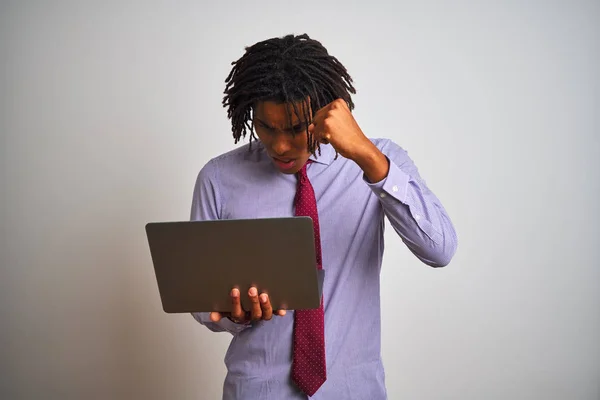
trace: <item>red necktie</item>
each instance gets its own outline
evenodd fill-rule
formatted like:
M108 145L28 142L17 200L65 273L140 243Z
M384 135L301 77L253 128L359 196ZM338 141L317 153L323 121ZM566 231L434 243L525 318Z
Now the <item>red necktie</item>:
M326 368L324 334L324 321L323 298L321 298L321 304L319 309L301 310L296 310L294 324L292 378L301 390L309 396L313 395L326 380ZM313 219L317 268L322 269L320 233L316 201L314 191L307 175L307 166L310 162L310 159L297 174L298 186L294 202L295 208L295 216L307 216Z

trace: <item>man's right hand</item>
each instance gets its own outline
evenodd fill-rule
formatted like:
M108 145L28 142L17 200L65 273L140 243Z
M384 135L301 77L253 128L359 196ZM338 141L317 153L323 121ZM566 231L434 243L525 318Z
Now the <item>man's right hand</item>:
M286 314L286 310L273 310L268 295L265 293L258 294L256 287L251 287L247 293L251 303L251 310L246 311L242 307L240 299L240 291L234 287L230 293L232 308L230 313L210 312L210 321L217 322L226 317L237 323L247 323L251 321L266 320L270 320L274 315L283 316Z

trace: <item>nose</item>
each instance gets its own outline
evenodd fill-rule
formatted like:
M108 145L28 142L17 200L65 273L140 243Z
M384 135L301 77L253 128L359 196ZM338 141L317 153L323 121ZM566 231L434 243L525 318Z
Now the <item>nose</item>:
M283 156L291 150L292 144L290 138L282 134L278 134L273 137L271 144L271 147L274 153L278 156Z

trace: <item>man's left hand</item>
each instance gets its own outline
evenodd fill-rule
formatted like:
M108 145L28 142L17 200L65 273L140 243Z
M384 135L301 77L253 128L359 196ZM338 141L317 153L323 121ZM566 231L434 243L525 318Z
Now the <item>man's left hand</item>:
M387 158L381 152L364 134L352 114L346 102L342 99L336 99L316 112L308 129L316 141L327 144L331 144L340 155L356 162L363 170L371 182L378 182L387 176L389 165Z

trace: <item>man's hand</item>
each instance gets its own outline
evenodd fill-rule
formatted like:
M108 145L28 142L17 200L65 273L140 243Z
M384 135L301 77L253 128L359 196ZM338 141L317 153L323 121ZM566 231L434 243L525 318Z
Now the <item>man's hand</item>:
M256 287L251 287L248 291L248 296L251 302L251 310L245 311L242 307L240 297L240 292L236 287L230 292L231 302L231 312L227 313L211 312L210 317L211 321L217 322L226 317L237 323L248 323L251 321L266 320L270 320L274 315L283 316L286 314L286 310L278 310L274 313L268 296L265 292L259 295Z
M371 182L378 182L387 176L389 169L389 162L383 153L365 136L346 103L343 99L337 99L327 105L316 112L308 129L316 141L327 144L331 144L340 155L357 163Z

